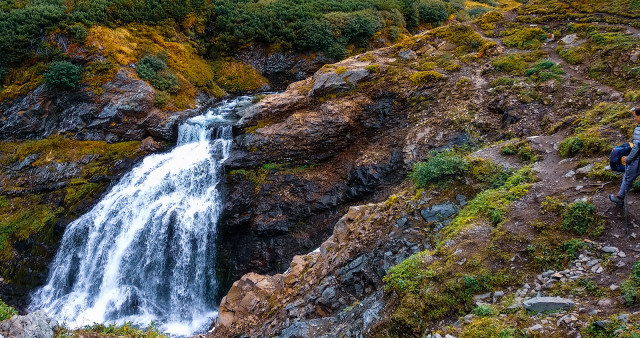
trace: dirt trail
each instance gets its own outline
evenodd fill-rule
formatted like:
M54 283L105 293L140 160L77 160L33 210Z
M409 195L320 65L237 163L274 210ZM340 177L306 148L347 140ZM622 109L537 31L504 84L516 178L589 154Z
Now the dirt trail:
M541 215L540 204L548 196L555 196L568 203L580 200L587 200L593 203L596 207L597 212L606 222L604 233L595 240L605 246L613 246L626 253L626 257L615 260L625 263L609 267L607 272L596 275L593 280L603 287L607 287L612 284L620 285L622 281L628 277L632 266L635 261L640 259L640 225L640 199L636 193L629 193L629 232L627 233L624 221L623 208L616 205L609 201L608 194L618 191L621 179L610 182L603 182L575 174L580 167L580 160L576 158L566 159L560 158L557 149L559 143L569 135L565 132L547 136L534 136L529 138L533 147L542 157L533 167L539 179L524 198L515 202L509 216L509 220L503 226L511 233L526 237L531 241L536 235L530 223L547 218L551 221L557 221L557 216ZM511 168L515 167L513 156L505 156L500 154L500 145L482 149L473 155L492 160ZM603 158L592 158L582 162L594 163L603 160ZM525 263L526 258L517 256L514 264L518 264L517 259L521 259L520 263Z

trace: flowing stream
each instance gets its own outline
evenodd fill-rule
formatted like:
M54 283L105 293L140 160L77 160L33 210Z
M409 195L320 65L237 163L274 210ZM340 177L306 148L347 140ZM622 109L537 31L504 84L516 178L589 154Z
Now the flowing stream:
M183 336L206 330L216 315L215 297L217 285L215 273L215 244L216 226L222 210L222 201L219 185L222 178L222 162L228 157L232 138L229 118L237 107L248 104L252 98L242 97L227 101L207 111L205 115L192 118L180 126L177 146L170 152L148 156L105 195L93 209L70 224L65 232L55 259L51 265L47 284L32 295L31 310L43 309L48 315L71 328L76 328L96 323L121 323L130 322L144 326L154 322L162 331L172 335Z

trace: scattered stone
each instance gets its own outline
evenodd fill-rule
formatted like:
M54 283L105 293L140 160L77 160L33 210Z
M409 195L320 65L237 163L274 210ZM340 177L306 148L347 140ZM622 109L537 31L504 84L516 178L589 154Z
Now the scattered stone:
M629 319L629 314L620 314L619 316L618 314L618 319L625 323L627 323Z
M606 253L610 253L615 254L619 252L619 249L615 247L607 246L605 247L604 247L600 250Z
M405 49L398 52L398 56L402 59L406 60L415 59L417 58L417 55L413 50L409 49Z
M523 304L525 308L530 311L541 312L552 311L562 309L568 309L576 305L572 300L559 297L543 297L537 296L527 300Z
M504 291L497 291L495 292L494 292L492 300L493 300L493 303L497 303L504 295L505 294Z
M533 331L541 331L543 328L544 327L540 324L536 324L528 328L528 330Z
M432 206L428 208L422 209L420 213L424 220L428 222L433 222L442 221L455 215L458 211L458 207L452 203L448 202L446 203Z
M608 321L599 320L594 322L594 325L601 328L605 328L607 324Z
M489 292L490 293L486 293L478 295L477 295L473 297L474 301L479 301L489 299L487 298L491 297L491 293Z
M553 274L551 277L557 279L561 279L563 277L562 274L558 273Z
M619 251L618 254L619 257L624 258L626 257L626 255L623 251Z
M576 170L576 177L580 178L584 177L590 172L591 172L594 166L593 164L589 164L589 165L582 167Z
M571 170L565 174L564 177L567 178L571 178L575 177L576 173L574 170Z
M619 286L615 284L611 284L609 287L611 291L615 291L619 289Z
M600 307L609 307L613 306L613 300L611 299L601 299L603 300L599 300L597 304Z
M561 41L566 44L570 44L574 42L576 40L577 36L577 34L569 34L562 38Z
M457 200L461 207L463 207L467 204L467 200L465 195L462 195L460 194L456 196L456 200Z
M394 225L398 228L404 228L407 223L408 219L405 217L399 217L401 218L397 219Z

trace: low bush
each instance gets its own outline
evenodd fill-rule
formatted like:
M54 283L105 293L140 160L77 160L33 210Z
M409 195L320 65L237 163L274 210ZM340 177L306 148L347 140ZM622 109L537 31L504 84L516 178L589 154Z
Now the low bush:
M560 75L564 74L564 72L561 67L561 66L547 59L544 59L537 62L534 67L530 68L525 71L525 76L527 76L533 81L537 83L544 82L550 80L561 80L562 78Z
M558 47L557 51L561 58L573 65L581 64L585 62L589 55L589 51L583 46L574 47L564 48Z
M161 91L165 91L171 93L176 93L181 89L176 75L167 69L166 58L166 54L160 54L159 56L147 55L140 60L136 68L138 75L143 79L149 82L155 88Z
M469 169L469 164L465 159L451 151L443 151L432 156L425 162L419 162L414 165L409 177L417 187L423 187L433 183L447 183L456 179L462 178Z
M567 206L566 210L563 214L562 229L572 232L579 235L584 235L588 233L594 236L597 236L603 232L603 223L596 214L596 209L593 204L588 202L578 201Z
M561 157L566 158L575 156L580 153L589 154L607 154L611 148L611 142L599 135L595 135L590 133L582 133L569 137L560 143L559 148L559 153Z
M17 314L17 312L14 308L9 306L6 304L0 299L0 321L3 321L12 317Z
M503 39L503 43L508 47L513 47L521 49L537 49L541 47L543 42L547 41L547 36L545 31L540 28L536 27L524 27L522 28L513 29L507 32L508 36Z
M621 286L622 297L625 302L625 306L632 306L638 302L639 298L640 278L640 261L636 261L634 264L631 272L629 278L622 283Z
M409 77L412 82L418 85L422 85L434 83L443 79L444 75L436 71L421 71L413 74Z
M636 102L640 101L640 90L630 90L632 91L627 91L624 96L625 100L629 102ZM1 75L0 73L0 77L1 79Z
M79 87L82 76L82 66L76 65L66 61L59 61L51 64L48 71L44 75L46 84L51 88L70 89L75 89Z
M535 154L530 142L526 140L516 140L507 143L501 147L501 154L509 156L512 155L518 155L521 161L526 162L534 162L538 160L539 156Z

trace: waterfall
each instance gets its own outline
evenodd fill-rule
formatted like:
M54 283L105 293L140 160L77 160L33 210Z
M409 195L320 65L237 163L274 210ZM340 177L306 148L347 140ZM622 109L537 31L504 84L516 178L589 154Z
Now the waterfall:
M238 106L250 102L249 96L228 101L207 111L205 115L191 118L180 126L177 146L170 152L148 156L105 195L93 209L73 222L67 227L55 258L51 265L47 284L32 295L31 310L42 309L52 317L72 328L98 323L118 323L130 322L144 326L153 322L167 334L182 336L205 330L217 313L214 298L217 286L215 271L215 243L216 227L223 206L219 185L222 178L222 162L228 157L232 138L228 118Z

